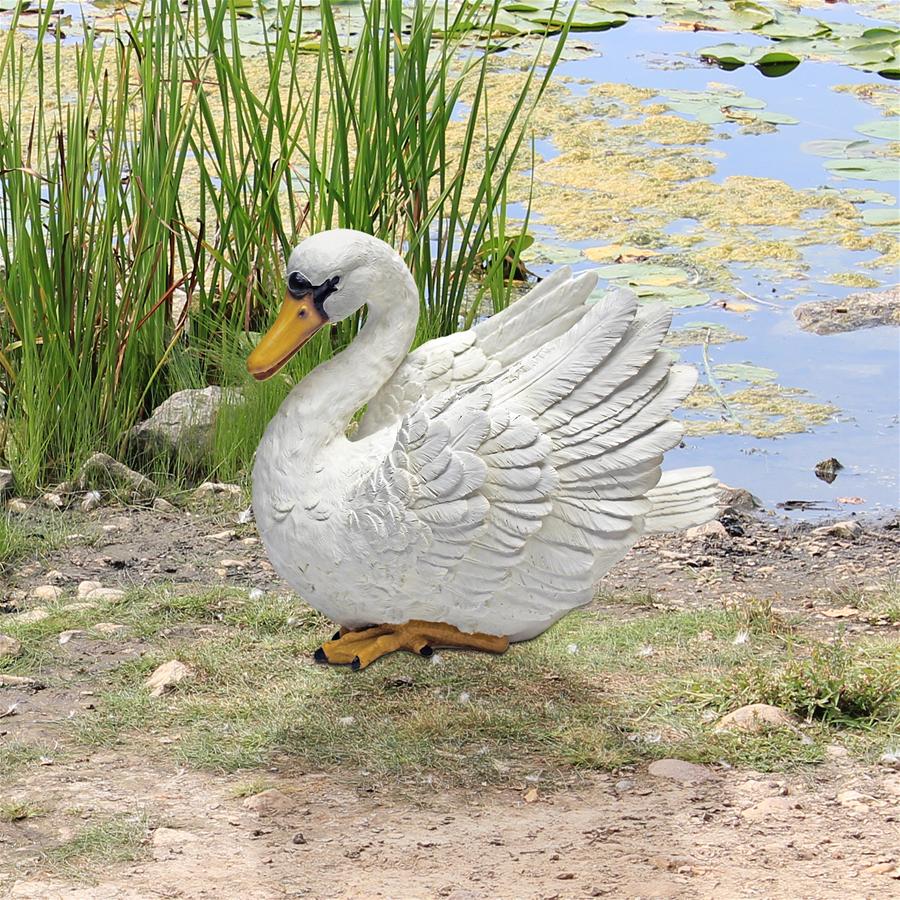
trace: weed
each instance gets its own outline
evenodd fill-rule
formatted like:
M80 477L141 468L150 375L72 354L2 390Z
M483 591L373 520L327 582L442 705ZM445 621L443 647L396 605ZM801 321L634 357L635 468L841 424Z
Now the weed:
M43 808L31 803L27 801L5 801L0 804L0 822L4 822L11 823L41 816L45 812Z
M43 856L43 861L47 868L71 878L82 880L93 880L98 866L134 861L142 857L146 852L149 823L146 815L142 812L111 816L91 824L82 829L71 839L46 852Z

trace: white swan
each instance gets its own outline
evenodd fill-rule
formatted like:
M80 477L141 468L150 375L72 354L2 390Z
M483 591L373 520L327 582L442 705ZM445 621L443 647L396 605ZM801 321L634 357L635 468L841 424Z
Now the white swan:
M619 289L586 306L597 276L560 269L509 308L469 330L428 342L409 354L419 314L419 297L413 278L398 254L378 239L350 230L334 230L309 237L290 254L284 305L274 324L248 358L248 370L259 379L272 375L324 324L341 320L367 304L366 324L348 348L304 377L283 403L259 444L253 474L253 507L261 536L276 571L310 604L341 625L342 633L315 653L318 660L363 666L399 647L429 655L434 646L463 646L502 652L510 642L535 637L572 609L590 601L595 583L646 531L675 529L701 523L714 516L717 484L710 469L681 469L660 477L662 454L679 442L683 429L669 416L693 387L697 374L660 349L672 316L666 308L639 307L634 293ZM353 414L369 404L353 440L344 434Z

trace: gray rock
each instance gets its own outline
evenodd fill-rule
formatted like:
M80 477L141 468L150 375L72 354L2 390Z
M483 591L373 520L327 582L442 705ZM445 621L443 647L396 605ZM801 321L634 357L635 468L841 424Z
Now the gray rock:
M156 496L158 489L154 482L145 476L104 453L96 452L82 466L76 483L80 491L95 487L110 488L124 490L132 500L149 500ZM96 505L99 505L100 498L98 493Z
M743 488L732 488L720 482L720 492L719 499L720 503L723 507L745 512L751 512L755 510L764 508L761 500L749 491Z
M61 597L63 592L61 588L54 585L47 584L35 587L29 594L29 599L45 602L53 602L57 600Z
M129 435L131 444L138 452L151 455L174 453L189 463L199 463L207 456L213 439L216 419L220 408L225 402L233 402L240 397L240 391L227 390L217 386L210 386L202 389L191 389L177 392L157 407L148 419L134 426Z
M153 502L152 506L154 510L161 512L175 512L177 508L163 498L156 498Z
M0 634L0 659L9 659L17 657L21 653L22 647L21 642L14 638L4 634Z
M863 530L862 526L856 521L848 520L847 521L837 522L814 529L812 534L823 536L827 536L841 538L847 540L855 540L862 534Z
M195 500L205 500L220 495L238 497L241 495L241 487L236 484L213 482L204 482L195 489L193 496Z
M712 520L703 524L686 529L684 533L684 539L691 541L709 541L714 543L724 541L729 539L729 535L722 523L716 520Z
M35 607L35 608L16 614L12 618L17 624L31 624L43 621L49 618L50 614L46 608L42 607Z
M677 781L684 784L696 783L711 780L717 777L715 773L706 767L685 761L671 758L654 761L648 768L649 774L661 778Z
M821 335L838 333L863 329L884 325L900 325L900 285L881 291L865 291L852 294L841 300L832 300L799 304L793 309L800 328Z

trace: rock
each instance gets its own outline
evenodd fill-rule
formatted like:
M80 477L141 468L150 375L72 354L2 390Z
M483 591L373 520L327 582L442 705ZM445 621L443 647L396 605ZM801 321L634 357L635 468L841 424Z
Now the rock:
M121 634L127 631L127 625L108 622L99 622L92 626L92 630L106 636L112 636Z
M195 490L193 496L195 500L206 500L217 495L240 496L241 492L240 486L235 484L212 482L204 482Z
M869 874L887 874L894 875L895 872L900 872L900 865L893 862L880 862L866 867L863 871Z
M833 483L836 479L840 470L844 467L836 458L832 457L821 461L815 466L814 472L817 478L829 484Z
M852 811L864 813L869 811L869 803L873 798L854 790L846 790L837 794L836 799L841 806Z
M3 468L0 468L0 501L5 500L11 496L13 489L13 475L11 470Z
M16 657L21 653L22 645L20 641L10 636L0 633L0 660L5 659L11 659Z
M60 611L67 612L81 612L96 609L97 605L96 603L87 601L76 601L64 605L60 607Z
M759 822L786 814L801 805L793 798L784 796L766 798L741 812L741 816L750 822Z
M77 481L78 488L82 491L94 486L100 486L106 489L124 489L132 500L150 500L156 496L158 489L153 481L104 453L96 452L82 465Z
M70 642L75 637L84 634L83 630L79 629L73 629L71 630L64 631L58 635L58 642L60 646L63 646Z
M30 505L20 498L12 498L7 503L7 509L11 512L19 514L27 512Z
M99 491L91 490L85 496L82 500L80 505L81 511L88 512L92 511L100 506L102 501L102 496Z
M30 677L9 675L0 672L0 687L29 687L36 691L43 689L43 685L35 679Z
M174 506L169 502L162 498L157 498L153 501L152 508L155 510L161 512L173 512L177 511L175 506Z
M174 453L184 460L194 464L200 463L208 455L213 437L217 415L223 404L233 402L240 398L240 391L226 390L218 386L210 386L202 389L190 389L176 392L156 408L148 419L134 426L129 433L129 440L138 452L149 455L156 455L160 453Z
M724 507L740 511L749 512L763 508L763 502L749 491L743 488L734 488L720 482L719 486L720 490L719 499L720 504Z
M900 750L888 750L879 757L879 764L886 767L891 768L900 769Z
M794 307L794 316L802 329L821 335L838 333L874 327L881 325L900 325L900 285L881 291L865 291L852 294L843 299L803 303Z
M151 696L158 697L171 690L182 681L193 676L193 671L186 665L177 660L171 660L160 665L146 680L144 684L150 691Z
M649 774L657 777L677 781L685 784L701 782L717 778L716 774L706 767L678 759L662 759L654 762L648 768Z
M713 520L703 524L689 528L684 531L684 539L691 541L720 541L727 540L729 536L728 532L722 523L717 520Z
M851 520L847 520L834 523L814 529L812 533L820 536L835 537L848 540L856 540L863 532L862 526L858 522Z
M296 804L292 799L278 789L271 788L246 798L243 803L243 807L262 817L275 816L287 813L293 810Z
M29 592L29 599L45 602L55 602L61 597L63 592L60 587L47 584L36 587Z
M12 620L19 624L32 624L46 620L51 615L45 607L36 607L34 608L14 615Z
M769 728L787 727L793 730L796 726L796 721L790 714L778 707L766 704L749 704L732 711L721 718L714 727L716 731L737 730L756 734L764 731Z
M99 581L83 581L78 585L77 595L79 598L91 601L94 603L107 602L117 602L125 597L125 590L104 587Z

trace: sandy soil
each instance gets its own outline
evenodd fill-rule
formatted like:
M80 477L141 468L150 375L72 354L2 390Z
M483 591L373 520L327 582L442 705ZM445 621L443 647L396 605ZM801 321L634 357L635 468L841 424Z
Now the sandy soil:
M0 800L25 798L48 811L43 816L0 825L0 896L19 898L359 898L576 898L598 896L629 898L900 898L900 772L885 766L863 766L834 745L825 764L800 774L774 776L722 767L693 768L689 780L639 769L588 778L549 796L527 789L485 789L476 793L419 792L368 782L359 774L300 773L275 762L261 775L280 792L243 800L235 794L248 778L181 770L166 754L160 738L148 733L145 747L115 746L74 759L67 753L21 769L0 788ZM677 608L716 604L739 595L772 597L777 607L802 615L811 627L834 628L827 589L864 585L897 571L900 537L896 522L867 525L855 541L827 535L805 526L790 527L767 518L740 520L743 533L688 541L681 537L654 538L641 545L607 578L607 588L651 589L662 605ZM104 536L96 544L57 551L49 559L21 566L6 589L7 609L27 605L26 590L49 579L66 585L95 577L108 587L162 580L275 587L277 583L249 526L233 526L235 510L189 514L111 508L72 518L72 530L93 529ZM138 645L119 640L80 649L77 641L48 668L48 688L37 692L3 688L0 709L19 701L18 715L0 719L0 741L31 740L62 748L68 720L93 705L84 683L102 683L103 671L142 651ZM89 884L61 874L48 874L40 853L73 835L73 823L126 814L147 817L147 852L141 861L98 865ZM866 632L875 626L855 619L842 626Z

